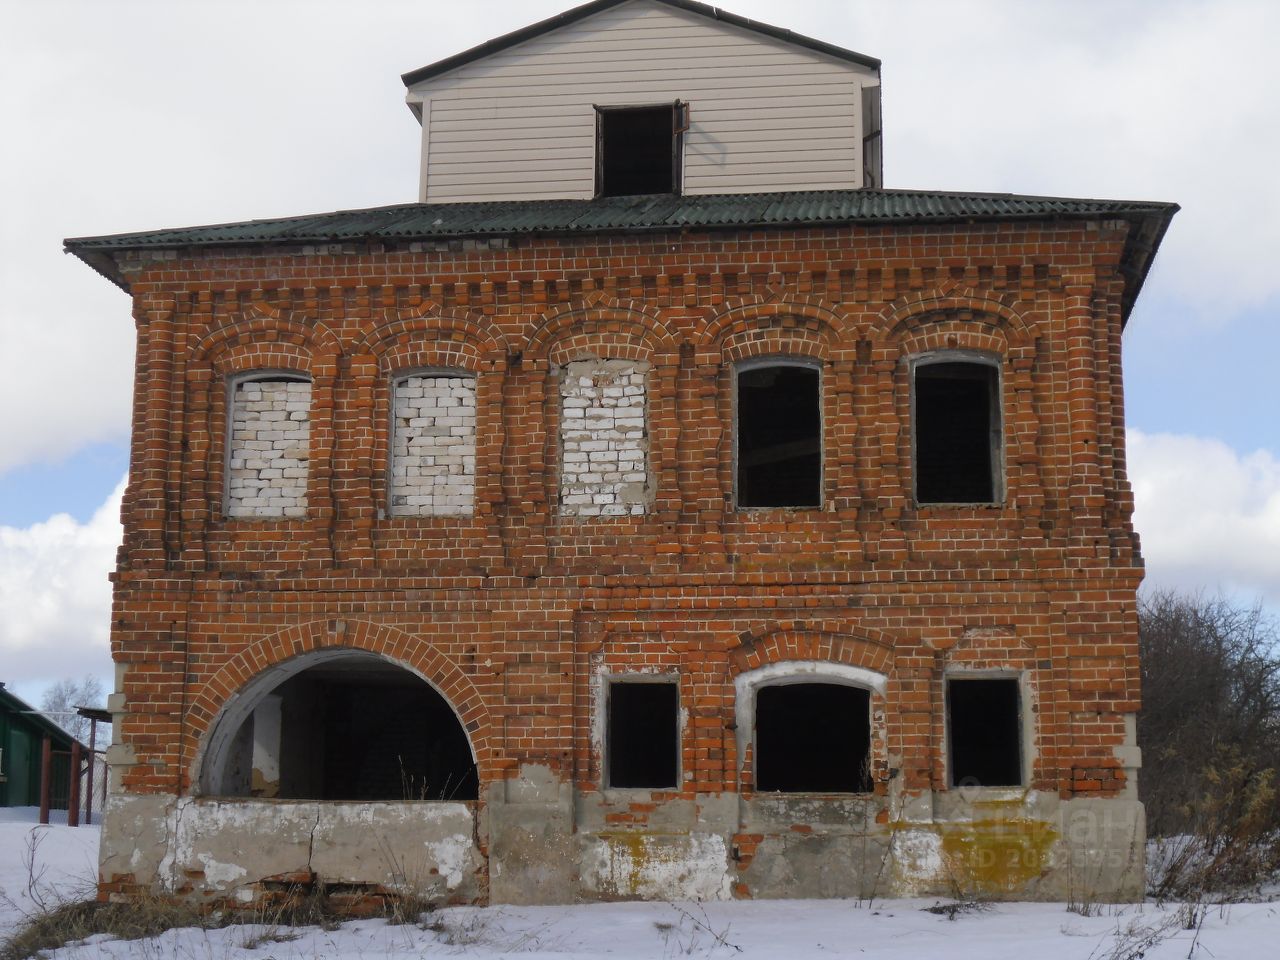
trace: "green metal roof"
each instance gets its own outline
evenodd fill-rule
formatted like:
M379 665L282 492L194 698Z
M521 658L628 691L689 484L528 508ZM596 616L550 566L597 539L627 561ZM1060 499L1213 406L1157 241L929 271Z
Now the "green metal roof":
M724 195L654 195L572 200L534 200L402 205L283 218L64 240L65 248L122 287L126 285L112 254L124 251L288 244L301 245L350 242L403 242L543 234L560 235L843 225L1127 219L1134 223L1123 265L1133 280L1126 293L1126 315L1177 205L1172 203L898 190L828 190Z
M20 716L43 733L48 733L52 739L69 750L71 743L75 738L63 728L6 688L4 684L0 682L0 711Z

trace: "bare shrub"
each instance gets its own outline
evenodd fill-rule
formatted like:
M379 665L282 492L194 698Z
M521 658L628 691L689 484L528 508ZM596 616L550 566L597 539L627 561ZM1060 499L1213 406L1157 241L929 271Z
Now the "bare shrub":
M1146 807L1150 835L1166 839L1151 886L1155 896L1195 900L1246 892L1280 868L1280 805L1276 804L1277 773L1280 769L1280 630L1260 607L1240 608L1225 600L1158 592L1143 597L1139 609L1143 702L1137 733L1145 762L1138 789Z

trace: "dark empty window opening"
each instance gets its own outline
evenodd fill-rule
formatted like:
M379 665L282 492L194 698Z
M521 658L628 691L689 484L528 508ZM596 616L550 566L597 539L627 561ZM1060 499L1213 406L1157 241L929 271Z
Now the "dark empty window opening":
M796 683L762 687L756 694L754 765L757 791L843 793L869 792L872 788L870 769L870 694L866 689L831 683Z
M736 449L737 465L736 500L738 507L816 507L821 505L821 415L819 397L819 369L797 365L771 365L751 367L738 371L736 391Z
M998 500L1001 468L998 369L992 364L962 361L919 364L914 371L914 402L915 488L917 503L991 503Z
M950 781L952 786L1017 786L1022 784L1021 705L1019 682L1016 678L974 679L951 678L947 685L947 704L950 753Z
M602 197L678 193L680 189L680 172L681 136L677 131L677 120L681 111L675 103L660 106L627 108L598 108L597 147L597 194Z
M678 785L679 749L678 686L675 682L615 681L608 683L606 751L608 766L607 782L609 787L622 788L675 789Z
M422 679L404 669L371 656L355 655L332 659L296 673L261 697L234 737L215 791L224 795L338 801L476 800L478 796L478 778L466 734L449 703Z

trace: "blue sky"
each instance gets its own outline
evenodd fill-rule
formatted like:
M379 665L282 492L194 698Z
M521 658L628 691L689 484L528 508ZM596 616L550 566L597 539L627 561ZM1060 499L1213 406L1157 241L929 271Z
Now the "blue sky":
M126 468L134 329L128 296L61 250L61 238L408 202L416 197L419 129L404 103L400 74L564 9L572 0L487 0L483 5L373 0L358 9L338 0L190 0L44 0L7 6L0 36L0 290L0 607L0 678L32 700L53 679L93 671L110 687L107 627L120 481ZM1124 347L1131 464L1150 585L1216 589L1280 606L1280 392L1273 369L1280 348L1280 214L1280 82L1272 47L1280 31L1280 4L1259 0L789 0L724 0L730 10L879 57L884 63L885 170L887 186L1175 201L1182 203L1130 322Z

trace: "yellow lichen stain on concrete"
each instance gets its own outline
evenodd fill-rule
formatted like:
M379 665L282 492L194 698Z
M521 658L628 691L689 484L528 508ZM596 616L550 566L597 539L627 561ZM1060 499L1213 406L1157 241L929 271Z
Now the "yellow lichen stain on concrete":
M649 851L647 843L647 835L636 831L620 831L600 834L600 838L605 841L609 851L610 876L613 880L614 895L626 897L639 897L642 878L649 861Z
M956 824L938 825L944 869L950 881L968 896L999 896L1025 893L1027 886L1045 874L1051 866L1053 846L1060 835L1049 822L1020 818L1000 818Z

